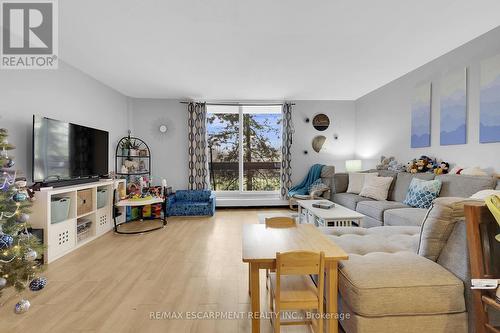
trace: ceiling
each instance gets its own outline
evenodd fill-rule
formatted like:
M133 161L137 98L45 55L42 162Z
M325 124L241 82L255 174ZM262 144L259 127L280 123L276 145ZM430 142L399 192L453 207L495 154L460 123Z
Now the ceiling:
M318 99L349 100L356 99L500 25L500 0L377 0L245 0L83 0L79 1L59 1L60 58L128 96L148 98L194 98L212 100L282 100Z

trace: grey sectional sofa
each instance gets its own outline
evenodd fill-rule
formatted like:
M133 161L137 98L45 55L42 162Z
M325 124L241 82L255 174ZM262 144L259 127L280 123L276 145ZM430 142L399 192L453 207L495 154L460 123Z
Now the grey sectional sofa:
M427 209L417 208L410 207L402 203L406 196L411 181L413 177L426 180L439 179L443 182L439 197L459 197L466 198L481 190L494 189L497 184L497 178L488 176L444 175L435 175L431 173L420 173L414 174L403 172L398 173L385 170L370 170L367 172L378 172L379 176L390 177L394 178L389 191L388 199L383 201L377 201L370 198L362 197L356 194L346 193L348 186L348 182L349 178L347 173L336 173L334 177L334 192L331 198L334 202L363 214L366 216L363 220L362 227L390 226L420 226L426 214Z
M405 332L410 333L458 333L473 332L473 313L470 303L470 278L463 206L470 201L459 198L437 198L429 211L422 226L380 226L367 229L354 227L322 228L323 232L349 254L349 260L341 262L339 268L339 311L350 314L350 318L340 322L347 333Z

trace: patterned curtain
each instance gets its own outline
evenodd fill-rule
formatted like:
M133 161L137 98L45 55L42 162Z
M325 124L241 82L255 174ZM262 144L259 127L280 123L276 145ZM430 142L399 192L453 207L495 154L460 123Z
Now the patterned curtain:
M189 130L188 134L189 146L189 182L188 187L190 190L209 189L209 174L208 169L207 146L206 119L206 103L188 103L188 110L189 116L188 120Z
M291 178L292 171L291 166L291 153L292 137L294 133L292 118L292 103L284 103L282 110L282 122L283 126L282 137L282 154L281 177L281 199L288 199L288 192L291 187L292 183Z

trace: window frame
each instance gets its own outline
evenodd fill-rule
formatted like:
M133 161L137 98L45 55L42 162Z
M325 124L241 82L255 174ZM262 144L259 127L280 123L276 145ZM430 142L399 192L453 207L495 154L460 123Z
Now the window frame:
M238 120L239 124L238 131L238 142L239 146L238 155L238 190L211 190L222 198L228 198L238 196L251 198L252 197L268 197L273 199L280 195L280 189L269 191L250 191L244 190L244 153L243 142L244 144L243 131L244 111L245 105L238 105ZM207 109L207 114L216 114L231 113L229 112L212 112ZM281 126L280 138L282 138L283 132L283 127ZM282 161L281 148L280 144L280 162ZM279 105L280 110L279 114L282 115L281 110L283 105ZM279 177L280 187L282 183L281 177ZM271 107L268 105L262 105L262 107ZM260 105L256 106L251 107L260 107ZM270 114L278 114L277 112ZM210 168L209 173L210 175Z

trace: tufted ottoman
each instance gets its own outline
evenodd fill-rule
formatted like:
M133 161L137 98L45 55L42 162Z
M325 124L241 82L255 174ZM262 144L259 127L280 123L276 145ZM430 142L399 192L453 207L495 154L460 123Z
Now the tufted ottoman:
M343 248L349 255L349 260L341 262L339 274L339 312L350 314L350 318L343 320L341 324L346 332L463 332L467 332L467 315L464 297L464 283L449 271L437 263L417 254L421 227L384 226L367 229L351 227L335 228L323 228L322 230L334 242Z

